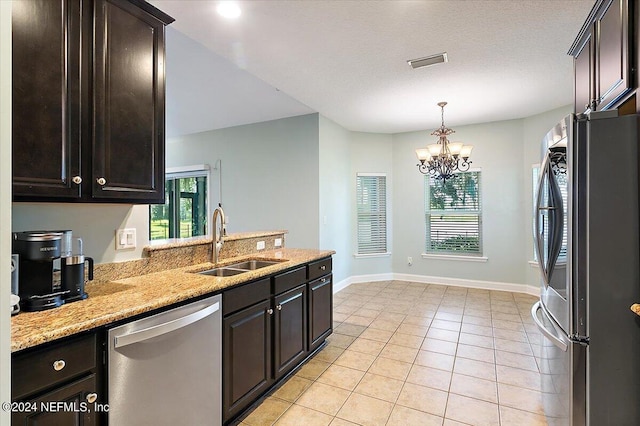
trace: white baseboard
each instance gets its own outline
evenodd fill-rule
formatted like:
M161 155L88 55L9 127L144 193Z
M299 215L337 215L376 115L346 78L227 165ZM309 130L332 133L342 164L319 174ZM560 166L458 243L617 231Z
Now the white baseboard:
M394 273L385 273L383 274L376 274L362 275L352 276L345 279L333 285L333 290L334 294L343 289L355 283L373 282L382 281L388 281L394 279Z
M351 276L335 284L333 288L334 294L355 283L386 281L393 280L445 285L481 289L513 292L527 294L534 296L540 296L540 288L535 286L520 284L455 278L430 276L410 274L390 273L378 274Z

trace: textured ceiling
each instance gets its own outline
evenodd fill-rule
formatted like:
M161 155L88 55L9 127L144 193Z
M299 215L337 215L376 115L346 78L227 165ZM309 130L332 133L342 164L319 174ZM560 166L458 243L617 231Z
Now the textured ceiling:
M215 1L156 0L150 2L177 19L171 26L200 43L227 61L226 67L279 89L293 99L282 99L281 105L262 102L274 117L306 113L307 107L354 131L393 133L433 128L439 125L440 115L437 101L449 101L444 118L449 126L526 117L572 103L572 59L566 53L593 5L593 0L538 0L354 1L281 1L277 0L241 1L242 15L235 21L224 20L215 13ZM405 61L447 51L449 63L413 70ZM263 95L239 87L236 102L254 105ZM235 121L241 123L253 120L248 116ZM193 107L186 103L182 106L186 113ZM289 108L292 112L279 112L279 108Z

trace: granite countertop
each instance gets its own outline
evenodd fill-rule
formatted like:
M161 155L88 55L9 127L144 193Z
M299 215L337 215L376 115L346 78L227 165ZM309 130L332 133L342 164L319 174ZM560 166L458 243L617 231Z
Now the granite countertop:
M205 263L107 282L89 282L85 289L89 296L86 300L69 303L54 309L37 312L23 312L11 318L11 350L14 352L102 326L140 314L200 296L212 293L299 265L335 254L333 250L294 249L285 248L223 260L216 266L222 266L246 259L286 260L271 266L229 277L216 277L192 273L213 268L213 264Z
M629 308L634 312L634 313L640 316L640 304L636 303Z

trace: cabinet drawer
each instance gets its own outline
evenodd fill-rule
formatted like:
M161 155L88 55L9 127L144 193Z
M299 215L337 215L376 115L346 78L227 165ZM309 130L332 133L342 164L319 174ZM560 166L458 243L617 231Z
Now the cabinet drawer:
M243 309L270 297L270 278L266 278L242 286L225 291L222 294L223 297L222 310L224 316L237 311Z
M315 262L309 263L308 268L308 279L313 280L324 275L329 274L332 270L332 258L330 257Z
M278 275L274 277L274 294L278 294L291 289L301 284L306 282L306 268L303 266L301 267L282 274Z
M14 356L12 360L12 396L14 400L41 390L70 378L77 376L96 367L96 334L86 336L61 342L45 348L31 350L27 353Z
M92 396L96 396L98 401L103 404L101 396L97 392L97 379L94 373L57 388L29 402L31 407L38 407L38 410L12 411L12 425L74 425L91 426L99 423L98 418L100 414L94 410L95 405L88 402ZM54 403L52 411L40 410L41 404L47 404ZM74 409L65 409L57 406L58 402L63 402ZM83 404L86 404L87 411L83 411Z

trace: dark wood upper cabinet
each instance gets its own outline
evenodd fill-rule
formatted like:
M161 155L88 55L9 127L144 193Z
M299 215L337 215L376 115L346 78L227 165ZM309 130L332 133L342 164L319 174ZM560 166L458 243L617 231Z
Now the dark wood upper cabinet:
M581 43L581 45L576 53L574 61L574 112L581 112L591 108L591 102L595 91L594 64L593 33L589 31L585 36Z
M594 6L581 31L569 52L574 58L575 83L574 98L574 107L576 114L587 110L596 111L615 108L634 87L631 63L633 58L631 37L633 33L633 23L631 19L633 3L626 0L599 0Z
M31 0L13 3L13 149L14 201L64 201L146 203L164 203L164 132L165 76L164 50L165 26L174 20L146 2L135 0Z
M13 191L17 195L48 196L64 198L78 198L82 195L81 186L72 182L81 178L80 158L81 106L86 95L81 89L81 80L85 77L81 71L81 27L83 12L79 0L54 1L50 0L16 1L12 6L12 62L13 66L12 83L12 146Z
M595 23L598 37L597 41L596 72L598 110L608 108L624 94L631 89L631 85L629 61L630 52L629 47L629 7L628 0L608 0L597 17Z
M155 200L164 201L164 40L165 23L125 0L96 0L94 18L93 114L93 172L92 181L94 198Z

